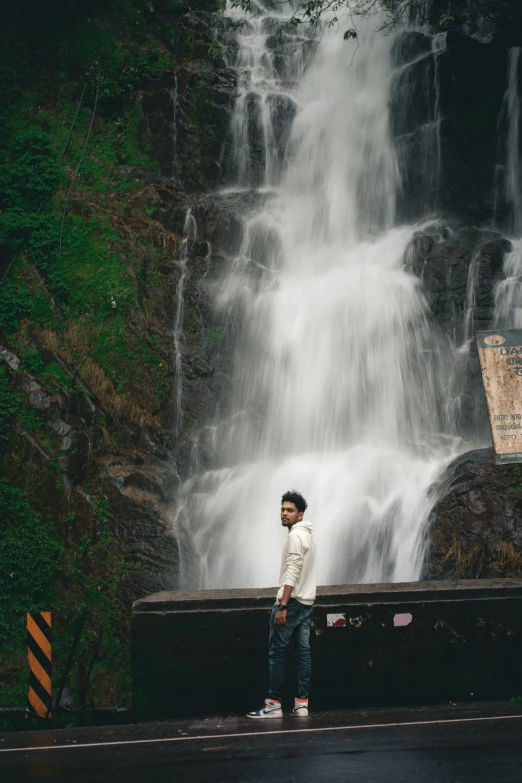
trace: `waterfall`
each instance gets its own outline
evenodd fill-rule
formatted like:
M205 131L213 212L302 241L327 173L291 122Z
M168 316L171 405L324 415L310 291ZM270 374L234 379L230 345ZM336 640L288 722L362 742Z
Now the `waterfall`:
M507 122L507 141L506 146L504 187L505 197L510 209L510 229L514 238L512 251L505 257L504 268L505 279L497 286L495 293L495 311L494 318L495 326L506 329L513 328L522 328L522 170L520 150L520 114L519 81L518 76L521 47L512 47L508 54L508 81L503 103L502 114L505 114Z
M441 171L441 124L442 120L440 112L440 87L439 64L439 55L446 49L447 43L447 32L437 34L433 37L432 48L434 63L433 88L434 86L434 116L433 120L435 125L437 158L437 166L436 181L437 193L440 189Z
M499 160L495 168L494 187L495 198L493 215L496 222L498 220L499 202L505 201L508 211L507 228L512 235L518 237L522 235L522 170L520 148L520 116L521 110L519 92L519 80L518 75L520 64L520 55L521 47L512 47L508 52L507 75L507 85L498 119L499 129L506 127L505 140L500 146Z
M279 528L279 505L282 492L295 487L307 498L320 552L320 583L404 581L420 578L426 521L434 500L427 491L452 453L451 427L441 412L449 384L449 357L432 324L419 280L404 269L404 252L415 228L395 226L396 194L400 184L399 163L390 135L388 109L392 67L390 57L391 37L378 32L378 19L360 21L358 45L327 29L317 41L292 31L277 38L274 34L283 17L262 9L239 30L237 61L239 93L232 125L233 148L232 169L238 188L261 188L264 196L246 220L243 244L218 295L218 307L242 314L242 332L238 343L227 436L219 439L215 469L190 478L182 489L178 511L197 556L183 576L187 587L248 587L275 584L284 533ZM443 42L436 41L433 49L435 60Z
M508 73L508 84L504 99L508 121L505 188L506 198L511 208L511 228L514 235L519 237L522 233L522 171L520 151L520 107L518 73L521 47L514 47L509 50Z
M522 329L522 237L512 241L512 251L505 257L503 269L506 278L499 283L495 291L495 302L494 325L499 328L506 329Z
M176 420L176 433L181 432L183 421L183 381L182 358L184 311L184 300L185 284L187 276L188 248L188 243L191 238L195 238L197 234L197 228L196 221L189 208L186 214L183 231L184 235L180 248L179 259L180 275L176 289L175 312L173 334L175 384Z
M466 289L466 297L464 315L464 325L463 344L457 349L459 353L469 349L470 344L474 337L475 332L474 325L474 314L476 306L476 290L480 268L480 246L474 253L470 261Z
M399 213L421 218L440 209L441 201L441 130L442 126L440 84L440 63L447 46L447 33L439 33L430 37L423 31L417 30L400 32L392 41L391 54L393 63L390 94L390 121L401 174L401 194L406 203L399 202ZM412 49L411 35L417 36Z

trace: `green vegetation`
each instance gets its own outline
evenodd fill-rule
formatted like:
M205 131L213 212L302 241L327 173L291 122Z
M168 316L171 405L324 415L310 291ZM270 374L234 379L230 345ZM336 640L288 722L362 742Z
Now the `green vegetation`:
M160 404L167 385L160 342L132 319L141 306L148 262L159 257L151 238L157 205L134 195L154 182L158 166L140 132L142 90L174 69L173 48L183 49L175 21L152 17L147 0L89 0L81 3L67 0L7 0L0 45L0 340L21 358L21 367L48 395L50 407L40 411L28 406L13 384L14 373L0 360L0 670L0 706L23 706L27 693L25 613L36 609L53 611L55 673L59 678L74 635L75 624L85 608L88 613L77 657L89 659L101 631L103 638L91 680L91 693L97 704L129 704L128 609L122 606L122 582L136 564L124 562L98 476L86 475L79 493L65 484L60 452L61 437L47 423L58 416L65 398L73 412L84 396L82 381L107 413L107 420L95 413L87 431L91 456L110 439L106 421L154 426L153 409ZM135 390L148 386L152 399L148 407L136 400ZM172 13L179 11L179 0L172 0Z
M153 367L161 363L151 344L136 346L122 320L139 295L128 266L142 276L144 256L156 250L142 243L142 252L127 257L127 236L121 220L128 210L125 194L136 189L136 170L139 184L154 177L157 165L140 146L138 137L141 114L140 86L173 68L173 59L161 43L151 43L149 3L126 0L92 1L79 5L53 0L42 9L37 3L27 0L10 5L0 72L0 124L4 132L0 136L0 264L0 330L20 351L34 350L21 330L29 313L34 336L43 342L42 331L50 332L70 361L93 356L122 393L129 389L124 379L140 379L140 361L145 354ZM70 391L71 381L62 376L55 379ZM43 373L43 366L33 366L28 358L27 370ZM153 217L154 208L147 208L146 217ZM57 371L46 368L47 377ZM32 24L36 15L40 26Z
M124 561L112 527L107 498L100 495L96 479L86 480L82 488L89 500L87 507L80 502L80 496L69 498L57 455L61 437L48 426L48 417L21 403L21 397L12 390L9 370L0 364L0 440L3 455L0 467L0 665L3 675L0 679L0 705L5 706L22 706L27 696L27 673L25 635L25 616L27 612L41 610L52 611L54 632L53 654L57 676L61 675L74 635L74 623L85 609L88 613L82 640L76 655L89 660L99 634L103 631L103 642L93 671L91 693L98 704L128 704L130 689L128 636L128 612L122 605L120 582L134 565ZM45 365L37 351L28 347L23 357L23 363L50 390L72 388L73 381L55 361ZM71 684L75 694L74 675Z
M9 381L7 371L4 367L0 365L0 446L5 445L8 438L9 431L9 427L17 412L19 405L18 396L12 390Z
M99 634L103 631L103 646L93 671L93 684L98 700L106 703L127 704L130 687L127 619L118 599L119 582L128 568L119 556L110 529L106 498L95 498L96 508L93 529L87 533L82 531L75 513L63 514L58 528L49 508L40 513L36 512L29 498L35 488L26 478L27 489L13 488L4 480L0 480L0 532L2 543L0 550L0 646L4 676L0 682L0 703L4 706L24 705L27 694L27 680L25 626L27 612L52 610L54 632L53 655L59 674L74 638L75 623L85 608L88 613L83 635L77 653L79 658L89 659ZM45 486L45 480L36 482L40 490ZM73 676L71 683L74 695L75 685Z
M58 548L52 524L34 511L24 491L9 486L5 480L0 480L0 505L2 512L0 519L0 529L2 544L0 548L0 648L12 648L18 653L25 643L25 612L47 610L52 600L52 589L58 566Z

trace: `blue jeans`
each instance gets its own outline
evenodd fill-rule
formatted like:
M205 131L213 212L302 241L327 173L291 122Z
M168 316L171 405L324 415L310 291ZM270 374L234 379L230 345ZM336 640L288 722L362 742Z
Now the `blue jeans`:
M269 689L269 697L280 701L285 669L285 653L292 637L294 641L294 654L297 660L297 698L308 698L311 675L310 626L314 607L306 605L291 597L288 604L286 624L274 625L274 619L278 608L277 603L272 609L270 620L269 651L270 684Z

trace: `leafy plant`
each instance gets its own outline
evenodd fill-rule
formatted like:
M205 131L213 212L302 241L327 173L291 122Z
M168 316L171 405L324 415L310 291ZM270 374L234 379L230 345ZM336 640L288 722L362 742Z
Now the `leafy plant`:
M24 407L19 412L18 417L18 421L23 430L27 430L30 432L35 432L39 428L42 423L38 415L34 410L30 408Z
M27 290L22 286L8 282L0 287L0 330L10 333L15 331L21 319L29 310L29 295Z
M16 166L5 162L0 171L0 188L6 208L37 208L41 201L51 196L54 192L60 180L61 174L51 142L49 135L36 125L23 130L15 137L11 154L11 160L16 162Z
M279 34L302 25L314 28L323 24L329 26L336 25L340 20L341 15L347 16L352 20L372 16L379 7L383 29L389 29L405 23L414 21L418 24L437 24L433 14L437 9L437 4L423 0L383 0L378 4L373 0L300 0L296 3L290 3L290 0L282 0L278 7L287 5L290 18L279 27ZM439 18L439 24L444 27L453 22L477 24L477 20L495 21L503 26L511 28L522 20L522 8L519 0L453 0ZM231 7L243 10L248 17L258 12L251 0L231 0ZM354 27L344 35L345 40L358 37ZM221 7L223 11L226 7L226 1L222 0Z
M45 367L44 363L37 349L32 347L28 347L21 354L24 365L30 373L42 373Z
M32 508L25 492L9 485L5 480L0 479L0 505L2 512L0 519L0 532L2 543L0 550L0 640L5 641L10 637L22 637L25 623L25 614L32 611L49 610L53 602L52 595L53 581L56 575L59 564L57 557L58 551L52 525Z
M212 60L216 60L220 59L223 55L224 51L222 44L216 37L209 48L209 55Z
M44 377L54 381L65 390L70 391L74 388L74 383L71 377L62 369L58 363L52 361L45 369L43 373Z

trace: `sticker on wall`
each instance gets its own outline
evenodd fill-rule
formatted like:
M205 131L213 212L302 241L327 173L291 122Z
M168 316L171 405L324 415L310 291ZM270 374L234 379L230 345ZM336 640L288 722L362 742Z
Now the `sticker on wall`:
M393 622L395 627L404 627L408 625L412 622L413 618L411 613L399 613L394 615Z
M327 627L346 627L346 614L327 614Z

